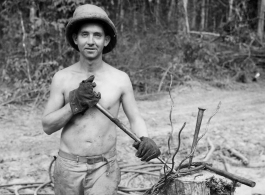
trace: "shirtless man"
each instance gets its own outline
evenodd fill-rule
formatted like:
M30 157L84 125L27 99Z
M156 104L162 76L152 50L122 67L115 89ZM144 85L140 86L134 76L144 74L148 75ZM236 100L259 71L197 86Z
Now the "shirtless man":
M137 136L141 137L141 143L134 143L134 147L138 149L136 155L143 161L148 161L159 156L160 152L154 141L148 137L145 123L140 114L135 101L133 90L130 80L127 74L109 65L102 60L102 54L109 52L115 47L117 40L116 30L114 25L105 12L97 6L87 4L79 7L75 10L73 17L69 22L66 28L66 37L71 46L80 52L80 61L56 73L53 78L50 91L50 97L45 109L42 121L44 132L49 135L61 129L60 149L58 155L55 165L54 175L56 195L77 195L82 194L99 195L116 194L118 185L120 181L120 171L116 159L116 126L94 106L98 102L105 108L116 118L121 104L125 113L129 120L131 129Z

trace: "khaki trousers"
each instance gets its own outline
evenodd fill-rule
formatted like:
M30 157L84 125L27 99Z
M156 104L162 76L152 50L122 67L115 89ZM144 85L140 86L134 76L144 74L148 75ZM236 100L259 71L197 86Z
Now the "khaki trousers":
M54 174L54 179L55 195L116 195L121 176L119 167L115 156L106 160L109 162L100 162L93 164L89 164L66 159L58 156L55 163Z

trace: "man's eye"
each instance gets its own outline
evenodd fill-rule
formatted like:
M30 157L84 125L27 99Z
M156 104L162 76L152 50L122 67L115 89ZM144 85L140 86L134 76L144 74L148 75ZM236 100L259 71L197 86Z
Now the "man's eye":
M89 34L85 33L80 34L83 36L81 37L87 37L87 35Z
M95 37L101 37L101 34L95 34Z

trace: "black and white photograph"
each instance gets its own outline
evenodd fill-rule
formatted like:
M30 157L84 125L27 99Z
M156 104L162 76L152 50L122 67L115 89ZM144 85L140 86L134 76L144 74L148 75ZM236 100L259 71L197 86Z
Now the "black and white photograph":
M0 195L265 195L265 4L265 0L0 0Z

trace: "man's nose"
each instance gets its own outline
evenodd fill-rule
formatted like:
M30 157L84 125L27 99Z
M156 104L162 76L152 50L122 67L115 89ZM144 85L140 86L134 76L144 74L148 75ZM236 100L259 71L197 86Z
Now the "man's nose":
M92 45L94 44L94 40L93 35L90 35L89 37L88 35L87 44Z

